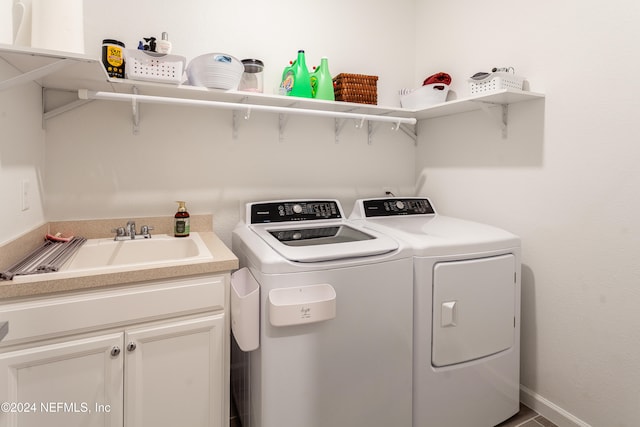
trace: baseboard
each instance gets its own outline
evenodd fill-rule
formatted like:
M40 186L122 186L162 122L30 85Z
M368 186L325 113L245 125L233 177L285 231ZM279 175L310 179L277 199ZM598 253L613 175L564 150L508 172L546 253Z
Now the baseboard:
M524 386L520 384L520 399L522 403L554 423L560 427L593 427L570 413L556 405L550 401Z

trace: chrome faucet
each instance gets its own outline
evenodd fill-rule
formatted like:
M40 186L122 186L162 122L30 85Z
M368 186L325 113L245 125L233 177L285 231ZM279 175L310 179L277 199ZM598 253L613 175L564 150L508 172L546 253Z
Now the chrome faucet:
M151 238L150 231L154 229L153 227L147 225L143 225L140 230L140 234L137 234L135 221L131 220L127 222L125 227L118 227L111 230L116 234L114 238L115 241L134 240L140 238Z
M136 237L136 225L134 221L128 221L126 225L126 233L133 241Z

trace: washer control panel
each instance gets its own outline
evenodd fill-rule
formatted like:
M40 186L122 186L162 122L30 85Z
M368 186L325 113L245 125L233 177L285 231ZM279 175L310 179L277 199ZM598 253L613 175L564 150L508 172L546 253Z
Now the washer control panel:
M435 211L429 200L425 198L391 198L387 199L372 199L363 201L364 212L366 217L380 217L389 216L416 215L435 214Z
M251 204L250 218L251 224L297 221L339 219L343 218L342 211L338 201L336 200L314 200L310 201L281 201L257 203Z

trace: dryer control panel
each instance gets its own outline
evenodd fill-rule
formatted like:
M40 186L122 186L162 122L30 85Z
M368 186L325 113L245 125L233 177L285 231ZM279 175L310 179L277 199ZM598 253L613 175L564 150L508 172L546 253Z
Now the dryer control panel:
M263 202L255 203L251 204L250 218L251 224L297 221L337 219L342 219L343 217L341 208L337 200L312 200L310 201L285 201Z
M401 215L416 215L435 214L435 211L428 199L424 198L391 198L387 199L372 199L363 201L364 212L366 217L400 216Z

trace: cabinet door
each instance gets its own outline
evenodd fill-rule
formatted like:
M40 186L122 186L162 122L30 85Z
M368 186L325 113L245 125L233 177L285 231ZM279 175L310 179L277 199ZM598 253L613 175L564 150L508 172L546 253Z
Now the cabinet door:
M0 415L0 427L89 427L106 426L113 427L122 426L123 355L120 349L123 342L123 333L106 335L29 348L22 350L0 354L0 401L3 405Z
M211 316L125 331L125 338L125 427L173 427L178 426L201 427L220 427L229 422L226 395L228 387L224 374L224 315Z

